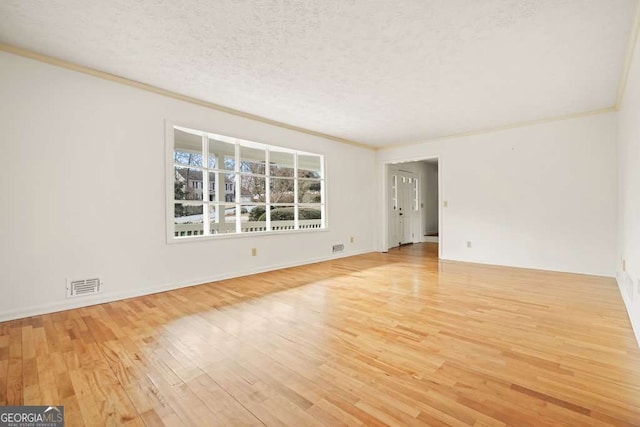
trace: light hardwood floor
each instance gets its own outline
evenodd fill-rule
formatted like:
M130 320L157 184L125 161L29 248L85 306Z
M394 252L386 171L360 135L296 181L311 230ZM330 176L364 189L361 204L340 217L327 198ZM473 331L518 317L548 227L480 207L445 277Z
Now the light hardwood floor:
M0 323L0 404L64 404L67 425L278 425L301 426L328 425L449 425L453 426L640 425L640 355L614 279L452 262L438 262L435 243L396 248L387 254L375 253L220 282L59 313Z

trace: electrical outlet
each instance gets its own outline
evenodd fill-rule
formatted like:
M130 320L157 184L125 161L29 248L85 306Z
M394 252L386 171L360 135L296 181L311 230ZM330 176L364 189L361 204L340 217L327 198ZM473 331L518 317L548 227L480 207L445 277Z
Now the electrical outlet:
M350 243L354 243L354 238L352 235L350 238Z
M251 253L252 256L257 256L257 248L252 248Z
M626 260L624 259L622 259L622 271L626 271Z
M446 207L444 208L448 207L448 201L443 201L443 207Z
M471 248L472 247L472 243L471 241L467 241L466 244L467 244L467 248Z

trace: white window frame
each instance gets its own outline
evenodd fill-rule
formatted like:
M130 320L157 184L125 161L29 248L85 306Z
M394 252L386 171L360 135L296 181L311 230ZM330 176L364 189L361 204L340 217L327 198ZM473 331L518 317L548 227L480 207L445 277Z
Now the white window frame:
M165 155L166 231L167 243L191 242L205 240L251 237L280 234L289 234L321 232L329 231L327 215L328 210L327 197L327 180L325 156L322 154L294 149L277 145L262 143L236 137L223 135L208 130L204 130L202 126L193 126L166 120L165 125ZM209 234L208 227L203 226L205 234L199 235L175 236L174 209L174 204L181 202L174 199L174 166L181 166L174 162L174 131L176 127L202 133L203 137L203 166L207 166L203 172L203 189L203 222L208 222L209 191L204 191L205 184L208 188L208 149L205 136L226 140L225 142L235 143L235 169L228 172L235 175L235 180L240 181L240 145L258 146L266 150L265 176L267 194L269 187L270 170L269 163L269 149L274 149L280 152L292 153L294 160L294 201L290 204L294 207L294 230L271 230L270 215L267 215L267 225L268 231L246 232L240 232L240 215L236 215L236 233ZM320 195L321 223L320 228L299 229L298 208L303 208L311 204L298 202L298 155L318 156L320 160ZM252 203L242 202L240 194L236 194L236 200L225 204L235 204L237 213L241 211L241 206ZM271 204L268 199L264 204L267 209ZM237 185L236 192L241 191Z

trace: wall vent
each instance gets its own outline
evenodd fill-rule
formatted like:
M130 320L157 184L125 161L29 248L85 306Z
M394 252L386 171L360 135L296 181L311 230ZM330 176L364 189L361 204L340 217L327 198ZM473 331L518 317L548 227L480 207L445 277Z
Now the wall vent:
M100 291L101 283L99 278L89 278L91 279L69 280L67 282L67 298L83 296L97 293Z
M344 244L335 244L337 245L333 245L332 250L333 253L342 252L344 251Z

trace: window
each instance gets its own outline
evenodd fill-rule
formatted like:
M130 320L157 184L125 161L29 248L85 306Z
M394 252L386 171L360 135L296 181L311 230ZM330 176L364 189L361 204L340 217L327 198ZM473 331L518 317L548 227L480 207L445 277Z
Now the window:
M321 155L293 150L177 126L169 127L172 135L170 177L172 192L167 195L170 208L169 236L174 239L231 234L262 233L278 231L292 231L325 228L325 198L324 159Z
M398 179L397 175L393 175L392 178L392 206L393 210L397 210L398 208Z

